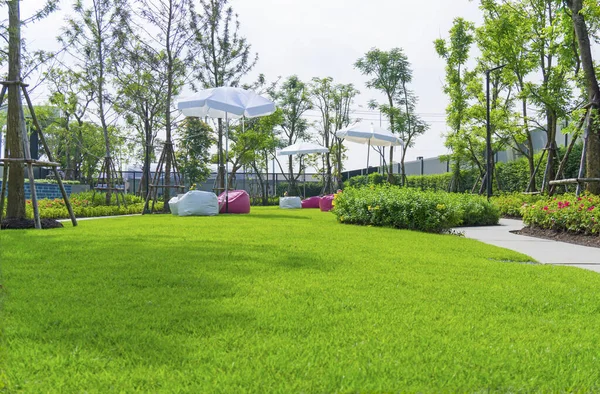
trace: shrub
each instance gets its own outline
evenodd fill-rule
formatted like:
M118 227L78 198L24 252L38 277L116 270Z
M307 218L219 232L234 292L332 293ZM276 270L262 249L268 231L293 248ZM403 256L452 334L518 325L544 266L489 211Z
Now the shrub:
M587 195L579 197L569 194L558 197L543 199L531 204L526 204L521 208L523 216L524 223L532 227L585 234L600 234L600 196Z
M542 199L547 198L540 195L529 195L516 192L511 193L507 193L492 197L491 201L498 209L501 216L516 217L522 217L521 207L522 208L524 204L533 204Z
M383 185L379 186L371 185L357 188L349 188L337 195L334 201L335 205L333 212L341 223L382 226L430 232L441 232L462 224L494 224L498 222L499 216L498 211L484 199L478 196L452 194L443 192L421 191L411 188L402 188L397 186ZM467 214L473 218L467 219Z

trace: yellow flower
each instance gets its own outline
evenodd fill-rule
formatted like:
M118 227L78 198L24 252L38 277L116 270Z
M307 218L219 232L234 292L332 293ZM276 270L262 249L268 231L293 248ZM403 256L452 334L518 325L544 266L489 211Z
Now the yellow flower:
M370 212L372 209L372 208L369 204L368 209Z
M444 210L446 208L445 204L438 204L436 207L437 210Z

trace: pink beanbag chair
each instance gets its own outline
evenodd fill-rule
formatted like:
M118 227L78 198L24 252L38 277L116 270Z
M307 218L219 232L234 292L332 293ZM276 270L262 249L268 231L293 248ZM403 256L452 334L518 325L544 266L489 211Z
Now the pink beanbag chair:
M334 195L332 193L331 195L327 195L320 198L319 205L320 210L325 212L329 211L333 208L333 204L332 203L334 199Z
M244 190L233 190L228 192L228 209L226 213L226 205L225 192L221 193L218 198L220 210L219 213L246 214L250 213L250 199L248 193Z
M306 199L302 200L301 205L302 203L302 208L319 208L320 206L320 199L322 199L318 196L313 196L315 197L310 197Z

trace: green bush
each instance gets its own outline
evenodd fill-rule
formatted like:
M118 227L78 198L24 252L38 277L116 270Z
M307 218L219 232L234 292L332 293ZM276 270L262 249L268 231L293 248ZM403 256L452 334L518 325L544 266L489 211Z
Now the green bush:
M335 205L333 212L340 223L381 226L440 233L462 224L469 225L498 224L499 216L497 209L480 196L454 194L443 192L422 191L412 188L405 188L387 185L371 185L355 188L349 188L337 195L334 201Z
M577 233L599 235L600 233L600 196L589 195L578 197L572 194L568 194L558 197L542 199L532 204L526 204L521 208L523 216L524 223L532 227Z
M521 209L524 204L533 204L542 199L547 198L540 195L525 194L518 192L511 193L505 193L491 198L491 202L496 206L502 216L521 218L522 214Z

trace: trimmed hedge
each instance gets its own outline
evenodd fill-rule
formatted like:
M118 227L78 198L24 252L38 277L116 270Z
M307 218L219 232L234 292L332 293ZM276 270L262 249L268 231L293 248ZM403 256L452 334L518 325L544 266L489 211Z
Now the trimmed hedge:
M354 188L349 188L336 195L333 212L340 223L381 226L439 233L461 225L486 225L497 224L499 220L499 212L495 207L480 196L461 194L454 194L443 192L422 191L412 188L402 188L397 186L383 185L373 185Z

